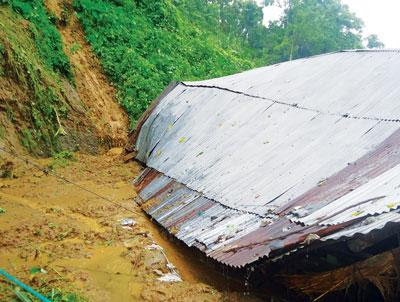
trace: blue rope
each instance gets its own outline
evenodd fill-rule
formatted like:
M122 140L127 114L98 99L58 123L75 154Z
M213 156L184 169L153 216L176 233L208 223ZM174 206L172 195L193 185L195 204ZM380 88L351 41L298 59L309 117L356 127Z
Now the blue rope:
M52 301L46 298L32 289L32 288L26 285L14 277L10 275L5 271L2 269L0 269L0 274L12 282L24 289L28 292L30 293L41 301L44 302L52 302Z

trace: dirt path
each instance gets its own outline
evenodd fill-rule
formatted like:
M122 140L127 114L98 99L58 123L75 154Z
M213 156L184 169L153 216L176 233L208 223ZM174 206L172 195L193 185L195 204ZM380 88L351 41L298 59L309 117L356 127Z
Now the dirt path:
M76 161L70 161L67 167L57 167L56 172L78 184L112 200L130 210L128 211L81 190L54 177L43 173L25 163L14 160L16 179L0 179L0 208L4 210L0 215L0 266L30 285L48 290L55 288L80 292L90 301L255 301L250 297L230 291L229 283L218 277L184 249L167 240L159 230L132 201L135 196L131 182L142 168L135 163L122 163L119 156L121 149L112 149L106 155L94 156L75 154ZM177 268L184 282L170 283L158 281L159 276L171 272L161 250L150 248L155 243L162 246L168 258ZM0 301L6 301L12 293L5 288L5 283L0 282ZM132 218L137 224L126 228L120 225L123 218ZM36 160L45 166L51 164L53 159ZM32 268L43 268L46 273L37 272L32 275Z
M76 89L80 99L88 109L86 113L96 127L98 136L104 140L108 140L108 144L112 146L123 146L126 142L126 134L128 131L128 117L124 110L119 106L115 96L116 94L115 88L111 85L104 74L99 61L92 51L91 47L86 40L81 26L74 12L71 0L46 0L45 3L49 11L55 15L58 21L58 29L61 35L64 46L64 50L69 58L74 74Z

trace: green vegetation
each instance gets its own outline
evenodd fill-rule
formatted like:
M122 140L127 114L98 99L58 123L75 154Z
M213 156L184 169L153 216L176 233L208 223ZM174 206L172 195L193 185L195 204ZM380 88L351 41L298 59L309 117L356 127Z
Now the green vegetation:
M14 11L18 13L27 20L30 21L29 28L33 36L33 40L42 60L46 65L49 68L72 80L71 68L68 59L62 49L61 37L55 25L55 20L56 18L48 13L44 5L43 0L9 0L10 4Z
M75 2L75 6L86 33L86 37L92 45L95 52L101 58L102 64L106 72L119 91L119 99L133 120L137 119L147 106L172 79L198 79L215 77L238 72L255 66L238 40L231 40L218 29L204 28L199 24L190 20L184 12L170 1L123 1L84 0Z
M32 286L34 290L41 294L53 302L83 302L88 301L75 291L77 290L68 284L66 288L59 288L58 286L63 279L59 272L53 269L49 272L40 267L33 267L29 269L29 276L30 282L26 280L20 279L21 281L29 286ZM26 302L32 302L39 300L23 289L15 285L4 278L0 278L0 300L3 301Z
M78 43L73 43L70 48L70 52L73 54L80 50L82 47L82 45Z
M61 151L61 152L53 154L53 159L49 166L48 166L50 170L54 170L59 167L64 167L68 166L71 161L75 161L76 160L74 155L72 152L68 151Z
M45 286L40 288L34 289L41 293L45 293L44 296L49 299L53 302L83 302L88 301L79 294L48 286ZM19 287L15 287L10 284L0 282L0 298L8 299L3 301L22 302L32 302L37 301L37 299Z
M70 77L69 64L65 63L66 58L62 51L61 41L57 29L48 19L42 1L26 1L14 0L9 2L14 10L22 14L29 22L25 21L8 6L0 6L0 66L1 76L12 79L20 89L27 92L27 99L21 102L11 99L2 100L8 119L13 123L21 119L30 122L26 125L22 125L19 130L22 144L32 153L43 154L59 151L57 134L58 126L55 110L65 113L65 105L61 97L62 93L60 84L62 76Z
M128 112L134 122L152 101L171 80L191 80L211 78L230 74L255 67L283 61L337 50L362 47L361 36L362 22L337 0L296 0L282 1L281 5L285 8L284 14L280 20L271 23L268 28L262 25L263 11L254 1L244 0L160 0L156 1L136 0L76 0L74 5L86 33L86 37L99 57L106 72L118 89L120 102ZM267 6L277 1L266 0Z
M373 35L370 35L366 38L367 42L367 48L383 48L385 47L384 43L381 42L376 34L371 34Z

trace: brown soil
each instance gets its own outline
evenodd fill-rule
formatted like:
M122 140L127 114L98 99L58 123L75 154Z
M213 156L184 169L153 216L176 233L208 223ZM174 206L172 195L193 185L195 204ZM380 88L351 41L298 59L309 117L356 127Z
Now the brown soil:
M104 74L99 61L93 53L91 48L86 40L81 26L73 10L72 1L46 0L45 3L47 7L58 19L58 28L64 44L64 50L70 60L74 74L76 85L76 91L80 99L84 104L87 110L86 114L94 125L99 138L111 146L123 146L126 142L126 137L128 130L128 119L127 115L118 104L115 97L116 93L115 89L108 81Z
M257 301L254 297L246 296L229 288L230 283L205 266L186 249L166 239L157 226L151 222L134 202L135 194L131 181L140 173L141 167L135 163L123 163L120 158L121 149L111 149L108 153L99 156L76 154L76 161L70 161L67 167L57 167L56 172L75 183L110 199L118 205L107 202L96 196L30 166L25 163L0 153L0 163L13 162L13 173L15 178L8 179L0 178L0 208L4 210L0 215L0 266L26 283L37 288L58 288L81 293L90 301ZM162 246L168 258L176 267L184 282L168 283L158 281L159 275L169 271L166 259L161 251L147 248L154 243ZM0 277L0 301L7 301L12 294ZM122 228L120 221L124 218L133 218L137 223L130 228ZM31 274L29 270L34 267L43 268L45 273ZM51 164L52 159L37 160L43 167ZM122 209L119 205L125 206L128 210Z

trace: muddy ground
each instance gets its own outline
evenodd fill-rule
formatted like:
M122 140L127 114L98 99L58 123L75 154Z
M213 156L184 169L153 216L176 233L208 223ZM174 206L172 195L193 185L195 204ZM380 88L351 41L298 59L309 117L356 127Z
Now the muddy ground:
M0 266L26 283L44 292L58 289L78 293L89 301L261 301L238 290L237 286L206 267L186 249L170 241L133 201L136 196L131 182L142 169L136 162L123 163L120 154L122 149L111 149L108 153L98 156L75 154L75 160L68 160L66 167L53 159L33 159L43 166L54 166L55 172L77 184L111 200L113 204L51 175L40 171L24 162L0 154L1 165L7 161L13 162L13 179L0 178ZM175 267L183 281L169 283L158 280L174 270L168 263L164 254ZM0 285L0 301L10 301L13 294L9 285L1 280ZM134 225L121 226L121 219L133 219Z

